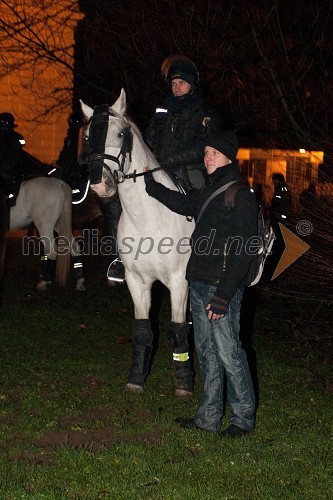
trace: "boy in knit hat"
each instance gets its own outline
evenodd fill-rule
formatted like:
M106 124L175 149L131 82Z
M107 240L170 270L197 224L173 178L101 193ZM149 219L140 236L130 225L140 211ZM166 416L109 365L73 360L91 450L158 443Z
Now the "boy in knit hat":
M200 367L202 383L201 402L194 418L179 418L175 421L182 427L188 429L200 429L217 433L225 437L240 437L253 431L255 422L255 397L247 359L239 339L241 305L244 289L244 283L252 258L246 244L257 235L257 219L258 207L255 195L246 185L236 192L233 209L227 207L224 200L225 191L220 192L206 206L203 213L201 209L210 196L219 189L241 179L236 160L238 148L237 138L233 131L229 130L216 135L208 136L204 150L204 161L208 181L203 189L186 195L173 191L156 182L151 173L145 176L147 193L161 202L171 210L183 215L197 217L201 213L192 236L192 249L186 272L186 277L190 284L190 294L196 351ZM224 377L226 377L227 395L231 410L231 421L229 426L221 433L221 421L224 414Z

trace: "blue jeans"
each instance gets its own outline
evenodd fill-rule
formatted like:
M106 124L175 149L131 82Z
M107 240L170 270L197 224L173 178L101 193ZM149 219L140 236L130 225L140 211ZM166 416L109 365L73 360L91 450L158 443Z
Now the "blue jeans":
M255 397L250 373L246 355L239 339L241 302L243 295L243 290L238 290L232 298L224 317L216 321L208 320L205 307L216 290L215 286L196 281L190 284L190 295L194 332L195 346L201 374L202 388L200 405L195 416L195 421L198 426L208 431L217 432L221 431L221 420L223 416L224 390L224 377L226 376L227 395L231 410L231 423L247 430L253 430L255 419Z

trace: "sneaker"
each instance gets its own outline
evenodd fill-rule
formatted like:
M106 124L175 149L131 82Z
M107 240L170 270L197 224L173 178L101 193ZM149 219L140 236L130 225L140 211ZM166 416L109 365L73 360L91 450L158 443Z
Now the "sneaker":
M112 281L121 283L125 282L125 269L123 264L119 258L116 258L109 266L107 273L107 277L109 281Z
M228 428L218 434L222 437L231 438L236 438L244 436L252 432L252 431L248 429L244 429L234 424L231 424Z

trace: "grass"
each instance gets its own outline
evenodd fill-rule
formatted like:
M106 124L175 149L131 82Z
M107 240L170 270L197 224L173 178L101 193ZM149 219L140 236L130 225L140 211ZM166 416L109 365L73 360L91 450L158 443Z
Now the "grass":
M225 441L212 434L196 431L185 432L173 423L177 416L193 415L198 403L200 382L197 374L195 397L191 400L176 400L173 395L173 373L170 348L166 336L169 306L167 294L163 299L160 316L161 336L151 372L143 395L130 395L123 392L132 353L131 341L133 306L126 286L107 288L104 277L108 262L94 257L88 263L88 291L81 295L69 288L64 290L51 289L42 295L32 290L36 259L32 257L19 258L17 251L18 242L10 239L1 316L0 403L0 499L170 499L174 500L211 499L285 499L316 500L333 498L332 374L330 351L318 349L320 336L330 336L331 309L322 305L319 313L320 327L314 321L305 328L303 319L308 313L309 303L300 299L286 300L267 287L261 291L255 321L254 341L260 395L255 434L241 440ZM228 409L224 424L228 422Z

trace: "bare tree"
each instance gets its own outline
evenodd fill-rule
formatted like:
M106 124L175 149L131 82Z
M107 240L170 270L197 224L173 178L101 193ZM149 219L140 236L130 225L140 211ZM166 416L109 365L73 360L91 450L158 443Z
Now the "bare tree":
M77 3L69 0L59 0L55 2L51 0L0 0L0 82L5 77L12 76L11 80L14 94L18 94L27 88L33 97L31 101L31 120L44 121L46 116L55 109L60 110L71 102L71 92L73 85L74 50L73 41L73 32L80 17Z
M324 149L328 159L332 148L330 133L332 127L333 81L332 46L333 42L332 3L315 0L228 0L189 0L183 3L172 0L115 0L111 2L104 0L53 1L49 0L0 0L2 16L0 22L0 76L14 72L24 73L22 84L30 87L38 98L41 117L56 107L60 107L71 98L71 75L74 74L74 110L80 96L90 105L114 101L121 87L125 87L132 105L130 111L143 125L147 124L153 106L162 98L166 90L160 75L160 67L164 58L171 53L181 52L193 59L198 66L204 91L221 109L226 123L235 126L247 146ZM80 16L79 9L82 17L76 28L75 58L73 63L73 45L66 42L66 30L73 30ZM51 86L44 76L55 64L57 69Z

